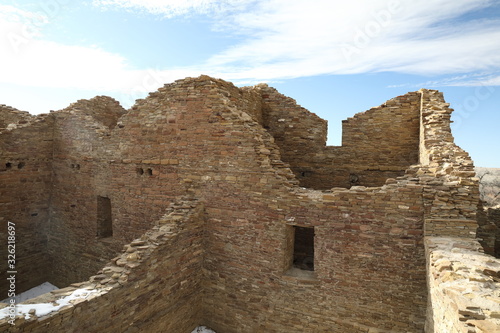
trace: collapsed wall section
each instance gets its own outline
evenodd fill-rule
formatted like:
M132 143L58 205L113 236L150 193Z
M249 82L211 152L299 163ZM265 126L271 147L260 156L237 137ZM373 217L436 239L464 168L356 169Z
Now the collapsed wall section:
M0 287L1 300L6 297L9 287L7 271L18 271L23 273L16 276L15 290L17 294L47 281L49 277L47 268L50 263L48 258L47 245L51 181L53 120L47 115L31 116L26 112L19 111L10 107L0 106L0 237L2 245L0 252L2 273ZM9 235L12 242L8 245Z

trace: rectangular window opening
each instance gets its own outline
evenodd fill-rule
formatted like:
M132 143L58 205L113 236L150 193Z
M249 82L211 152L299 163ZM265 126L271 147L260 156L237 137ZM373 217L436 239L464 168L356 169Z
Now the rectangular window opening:
M99 196L97 198L97 238L104 238L113 236L112 223L112 210L110 198Z
M293 260L293 267L303 270L310 271L314 271L314 227L302 227L294 226L294 237Z

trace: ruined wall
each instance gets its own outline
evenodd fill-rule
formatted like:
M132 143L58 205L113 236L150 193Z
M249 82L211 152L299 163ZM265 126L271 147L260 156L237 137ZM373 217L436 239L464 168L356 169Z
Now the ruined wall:
M284 165L274 138L259 124L260 104L254 92L246 91L249 101L243 101L239 89L222 81L206 77L181 80L165 86L139 103L119 121L119 132L120 152L124 159L140 156L149 163L129 161L131 168L151 167L162 182L161 193L188 191L205 203L207 217L205 270L209 275L204 281L204 323L223 332L252 332L259 331L278 332L289 326L292 318L294 330L339 328L344 332L358 332L368 328L398 331L400 326L409 329L422 328L426 302L424 253L416 249L422 237L422 213L419 206L421 190L418 186L391 190L389 195L383 196L367 191L344 192L329 204L290 192L295 182L293 174ZM292 218L300 219L299 223L318 227L317 264L319 275L312 284L286 276L290 259L288 242ZM336 269L329 263L335 255L343 269ZM375 259L362 256L369 251L378 253ZM375 303L393 309L390 314ZM366 281L368 272L372 272L370 282ZM343 304L337 308L326 304ZM296 319L299 312L303 313L302 319ZM335 286L349 280L347 285ZM313 190L313 196L322 194ZM352 256L360 258L353 263Z
M369 186L382 186L388 178L396 178L404 175L406 169L411 165L418 163L419 128L419 115L420 97L418 93L412 92L392 99L379 106L358 114L353 117L343 121L342 128L342 147L330 147L328 152L332 154L332 164L339 169L338 174L343 176L337 180L342 182L342 187L358 185Z
M343 332L360 332L369 328L385 331L419 330L423 328L426 301L424 256L422 238L421 188L413 184L395 185L373 191L360 189L327 195L314 191L297 194L291 191L296 180L282 162L279 149L269 131L260 126L258 114L262 114L265 123L266 112L250 89L246 91L249 101L242 101L240 90L222 81L206 77L178 81L162 88L141 102L122 119L121 151L124 157L138 155L149 158L155 169L164 163L176 163L158 171L160 178L175 175L176 179L165 183L163 190L175 190L178 182L206 204L207 223L205 271L208 275L204 282L204 323L222 332L280 332L285 328L297 331L338 329ZM312 283L286 275L290 261L288 240L293 223L317 227L317 276ZM145 142L137 144L141 138L127 132L133 125L144 132ZM134 117L139 121L126 123Z
M495 290L498 286L498 269L500 263L494 258L481 252L492 252L488 246L483 247L474 239L476 235L483 238L481 242L486 245L484 235L488 235L487 224L480 221L485 218L477 213L480 207L478 178L476 178L473 163L468 154L454 144L449 124L452 110L444 101L442 93L435 91L422 89L422 105L420 157L421 166L410 170L419 180L424 189L425 231L425 241L427 254L429 301L426 326L426 332L476 333L497 331L500 323L498 319L498 295Z
M185 198L170 207L154 228L124 247L123 253L112 260L98 274L93 276L87 281L32 299L30 303L48 303L71 293L76 289L88 289L90 294L87 298L81 297L59 310L43 316L37 316L36 312L25 318L31 307L26 304L22 315L18 315L14 326L10 325L6 319L0 320L0 332L59 332L63 333L90 332L191 332L201 322L201 312L203 244L204 223L203 206L194 201Z
M96 97L91 100L81 100L60 111L51 114L54 118L53 176L51 189L50 228L48 247L52 262L50 281L59 287L64 287L71 283L84 280L94 273L121 248L123 244L131 240L120 236L120 232L115 231L115 237L104 239L97 238L97 212L98 196L111 198L111 175L109 165L114 158L113 147L109 141L110 130L124 111L117 102L107 97ZM117 217L116 210L112 206L112 217L116 221Z
M275 191L271 201L257 195L241 195L242 189L251 184L243 174L226 187L233 193L230 201L213 199L207 205L208 223L213 231L208 236L206 264L208 272L205 302L209 311L205 324L221 332L353 332L417 332L423 329L426 302L425 279L425 262L422 243L422 212L419 205L421 190L418 186L402 186L392 185L379 189L367 189L341 190L328 193L306 190L297 192L291 196ZM293 225L315 228L314 275L302 277L289 271L291 259L289 239ZM211 189L210 196L223 196L222 190ZM257 209L250 211L247 202Z
M492 228L489 230L495 230L494 234L495 238L493 245L493 255L498 258L500 258L500 207L495 207L497 208L488 208L487 213L487 218L490 225L495 225L496 229Z
M437 333L444 332L451 333L483 333L498 332L500 325L500 292L500 260L481 253L482 249L477 241L470 239L446 237L426 237L426 244L428 267L428 277L429 299L432 305L427 316L426 333Z
M416 92L394 98L381 105L343 121L342 147L325 147L326 139L326 121L309 112L296 104L294 100L281 94L265 85L260 85L254 88L262 94L264 103L264 125L277 141L284 162L289 164L302 186L317 189L328 189L333 187L370 186L380 186L385 184L386 179L401 176L410 165L418 163L420 103L420 94Z
M485 208L483 205L485 201L480 201L479 206L478 204L477 219L478 226L477 233L477 238L483 248L485 253L495 256L498 258L500 254L498 249L500 249L500 210L493 208Z
M0 293L2 299L7 297L8 282L6 283L7 271L15 271L22 272L16 276L16 293L22 292L48 280L48 272L49 260L47 254L47 242L52 159L52 119L46 115L42 115L35 117L10 107L0 106L0 238L2 246L0 252L2 273L0 287ZM7 230L9 221L15 224L15 269L9 269L8 264Z
M224 81L203 76L169 83L139 102L126 113L109 98L81 101L60 112L53 113L54 127L51 221L48 241L53 267L62 285L91 276L124 244L146 232L143 238L125 247L125 253L83 286L100 289L103 295L37 321L20 322L16 329L62 332L105 329L104 324L116 331L188 332L201 323L223 332L366 332L421 332L424 328L427 300L424 236L453 236L473 238L476 230L477 186L469 156L453 144L449 124L450 110L438 92L422 91L401 96L344 122L346 133L342 147L324 147L326 123L265 85L241 89ZM314 272L292 267L294 226L314 228ZM110 207L114 234L99 238L102 207ZM165 207L187 193L202 203L193 214L186 217L195 207L194 203L182 203L167 211ZM302 186L329 188L323 191L298 188L298 177ZM169 227L152 228L156 221ZM91 316L96 322L84 321Z
M451 109L445 101L441 92L422 89L422 104L420 156L421 166L412 168L411 172L417 177L424 186L424 203L426 215L425 228L427 236L445 236L475 238L478 226L476 217L479 201L479 189L478 180L475 176L474 166L469 154L454 144L450 126Z

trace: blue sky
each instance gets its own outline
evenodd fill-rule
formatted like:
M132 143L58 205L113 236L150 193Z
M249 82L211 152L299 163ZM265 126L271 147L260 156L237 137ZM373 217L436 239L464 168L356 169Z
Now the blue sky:
M35 114L60 109L79 99L102 95L112 96L128 108L139 98L167 83L184 77L205 74L230 81L240 86L266 82L329 122L328 145L340 145L341 120L380 104L393 97L422 88L439 89L455 110L452 129L457 143L471 154L477 166L499 167L500 117L500 0L314 0L90 0L86 1L58 0L0 1L0 102Z

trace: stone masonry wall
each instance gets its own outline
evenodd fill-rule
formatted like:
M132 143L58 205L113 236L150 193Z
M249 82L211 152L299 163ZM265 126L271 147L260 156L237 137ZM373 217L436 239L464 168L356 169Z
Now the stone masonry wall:
M444 237L426 237L426 243L428 266L428 284L430 299L432 306L427 317L426 332L431 333L491 333L499 331L500 323L500 260L481 253L482 249L478 242L471 239Z
M423 328L426 300L425 277L425 262L422 243L421 189L418 185L402 184L370 189L360 187L349 190L338 190L327 193L305 190L288 195L284 192L274 192L275 200L267 201L267 195L241 194L243 188L252 183L242 174L233 182L220 189L212 187L205 193L213 198L207 201L208 224L211 231L208 235L206 267L208 272L205 303L208 314L204 323L220 332L368 332L420 332ZM297 276L289 272L291 260L288 241L293 225L315 228L314 276Z
M427 236L445 236L475 238L478 226L476 217L479 201L479 191L478 180L475 176L474 166L469 154L454 144L450 126L450 119L453 109L449 108L449 104L445 103L442 93L432 90L422 90L422 104L420 156L421 165L408 171L420 179L420 183L424 185L424 202L426 213L426 219L425 228Z
M496 231L494 247L494 253L495 257L500 258L500 207L495 207L497 208L488 208L487 214L489 222L493 224L497 227Z
M477 219L478 226L477 233L477 238L484 250L484 252L494 256L498 258L500 255L499 248L500 242L500 209L490 208L483 207L484 201L480 201L478 206Z
M24 315L18 315L14 326L9 324L6 319L0 320L0 331L4 332L57 333L100 332L190 332L201 323L202 274L204 221L203 206L188 198L183 198L174 204L151 230L124 247L123 253L116 257L87 281L75 284L66 288L54 291L29 301L29 304L22 304ZM78 298L62 308L43 316L39 316L30 304L50 303L81 289L87 290L87 296ZM31 311L30 316L25 315Z
M420 100L420 94L416 92L392 99L381 105L343 121L342 147L325 147L326 139L326 122L320 118L297 105L294 100L281 94L265 85L260 85L254 88L262 94L264 103L264 125L277 141L284 162L288 163L302 186L317 189L328 189L333 187L370 186L380 186L385 184L386 179L401 176L410 165L418 163Z
M429 298L426 327L426 332L431 333L447 332L451 333L468 332L466 333L495 332L500 328L498 295L495 290L498 284L498 270L500 263L493 257L483 254L483 251L492 252L489 247L482 247L474 237L486 234L485 224L481 222L478 179L475 175L473 163L468 154L454 144L449 124L452 110L444 101L442 93L435 91L422 89L420 161L421 165L407 171L417 177L424 188L425 234Z
M97 196L110 197L112 201L112 216L115 221L119 218L110 188L112 177L109 165L114 158L113 149L109 142L110 128L125 111L117 102L108 97L96 97L90 100L80 100L61 111L50 113L54 118L53 174L51 191L50 228L48 247L52 262L50 280L56 286L61 287L84 280L101 268L105 263L117 253L123 244L143 233L149 226L131 237L126 238L122 236L114 221L114 237L102 239L97 238Z
M48 251L57 283L62 286L93 276L122 245L133 241L91 280L74 286L96 290L91 299L36 320L18 320L16 327L0 326L16 332L60 332L112 330L134 332L188 332L201 323L221 332L295 332L392 333L423 332L428 302L434 304L433 294L427 294L424 237L451 235L470 239L476 234L477 182L469 171L473 166L467 154L454 145L449 130L449 109L437 91L422 91L401 96L344 122L346 134L342 147L325 147L326 123L266 85L240 89L225 81L203 76L169 83L136 104L126 113L109 97L77 102L66 109L52 114L53 159L48 237ZM314 228L314 272L292 266L294 226ZM110 202L113 236L97 237L100 212L98 196ZM296 185L321 189L317 190L301 188Z
M158 178L171 177L164 184L163 191L175 190L178 184L205 203L207 218L206 260L204 266L208 276L204 283L204 323L223 332L279 332L286 328L297 331L310 330L326 331L336 328L344 332L361 332L367 329L398 332L423 329L426 300L425 283L425 265L422 241L421 187L408 183L373 190L361 188L326 194L324 202L322 192L312 191L296 194L292 191L295 179L281 160L279 149L270 133L260 125L258 115L267 113L258 109L260 104L252 102L257 94L247 91L250 101L242 102L239 90L225 82L207 77L187 79L167 85L137 104L121 121L120 147L123 158L137 156L147 158L154 171L158 168ZM312 283L287 275L291 260L287 242L293 223L317 227L317 276ZM130 131L144 132L144 142ZM337 259L341 269L331 265L333 258ZM364 256L374 252L374 257ZM326 304L338 304L335 308ZM304 313L299 319L297 313Z
M47 253L48 222L52 163L52 119L46 115L35 117L10 107L0 106L0 241L2 245L0 249L1 267L0 299L6 298L8 286L7 279L7 271L17 271L23 273L16 276L16 293L22 292L48 280L48 271L49 261ZM14 259L8 256L8 222L15 223L15 255L15 269L9 268L7 259Z
M330 147L334 157L334 165L345 165L350 173L349 181L350 185L379 186L385 184L385 180L389 178L396 178L404 175L406 169L411 165L418 163L419 125L419 110L420 96L413 92L389 100L380 106L376 107L343 121L342 132L342 147Z

